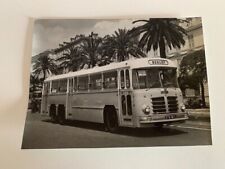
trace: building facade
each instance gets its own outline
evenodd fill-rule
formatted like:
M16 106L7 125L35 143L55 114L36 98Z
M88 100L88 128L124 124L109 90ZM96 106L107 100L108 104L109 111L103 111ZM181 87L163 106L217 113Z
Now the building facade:
M179 66L183 58L187 56L189 53L200 50L204 50L204 42L203 35L202 22L201 18L197 17L195 18L191 18L187 20L190 22L185 23L185 22L180 25L185 28L187 31L187 36L184 37L185 41L185 45L180 48L181 49L177 49L173 48L171 51L168 47L167 50L167 55L169 59L176 60L178 64L178 68L179 70ZM186 99L190 98L194 98L199 99L201 94L201 90L200 89L197 91L193 89L186 89L185 92ZM204 93L207 107L208 105L209 107L209 99L208 84L206 80L204 83Z

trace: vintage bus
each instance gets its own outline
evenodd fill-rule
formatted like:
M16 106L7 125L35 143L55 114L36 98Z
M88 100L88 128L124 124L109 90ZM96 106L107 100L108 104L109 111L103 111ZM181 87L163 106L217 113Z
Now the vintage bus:
M96 67L89 69L85 69L74 72L70 72L66 74L58 75L47 78L44 82L43 89L41 109L42 114L48 115L54 120L62 123L66 120L73 120L86 121L100 123L104 123L107 129L111 132L116 131L120 126L133 127L137 128L154 126L161 127L165 124L175 122L183 122L188 118L183 101L182 93L177 82L177 67L175 62L167 59L155 58L151 59L147 58L142 58L140 59L135 59L118 63L112 63L108 65L100 67Z

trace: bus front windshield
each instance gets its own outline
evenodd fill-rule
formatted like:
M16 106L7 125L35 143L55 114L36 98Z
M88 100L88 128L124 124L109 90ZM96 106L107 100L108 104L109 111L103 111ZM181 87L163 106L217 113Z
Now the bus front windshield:
M178 87L176 71L176 68L159 68L158 67L154 68L134 69L133 72L133 88L136 89L155 88L162 88L160 87L167 88L171 87L175 88Z

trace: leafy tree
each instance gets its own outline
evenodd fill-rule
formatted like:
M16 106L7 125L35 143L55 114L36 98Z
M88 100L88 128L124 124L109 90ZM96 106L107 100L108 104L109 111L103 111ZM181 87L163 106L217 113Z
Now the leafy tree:
M204 91L205 91L204 86L204 82L207 81L207 75L205 57L205 51L203 50L198 50L200 51L196 51L189 54L182 59L180 67L180 76L179 78L181 83L180 84L183 89L187 88L187 87L196 89L199 85L200 86L201 94L202 107L206 107Z
M53 53L50 51L46 51L42 53L41 52L38 56L38 59L36 61L33 66L34 74L39 76L43 75L42 81L43 80L44 80L48 74L50 74L56 72L56 66L54 62L54 59L50 58L49 55L49 54Z
M118 29L118 31L114 31L116 32L111 36L106 36L103 45L103 51L105 51L104 55L105 54L108 55L112 58L116 58L117 61L123 61L129 59L129 56L138 57L146 57L145 53L138 47L138 43L137 38L131 36L131 35L128 30L124 29Z
M186 35L186 31L183 27L179 26L179 23L188 21L184 20L173 18L151 18L148 20L137 20L132 23L143 22L144 22L144 24L133 28L130 32L135 36L140 36L139 45L137 45L148 52L153 48L154 52L155 51L159 48L160 53L160 57L165 58L166 58L166 46L167 44L170 49L175 48L181 48L181 46L185 44L184 35Z

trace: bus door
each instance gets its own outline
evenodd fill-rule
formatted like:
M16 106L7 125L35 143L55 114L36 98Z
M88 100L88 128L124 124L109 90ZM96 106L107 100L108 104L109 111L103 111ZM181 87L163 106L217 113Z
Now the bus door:
M121 124L127 126L129 126L133 124L132 119L132 93L130 87L131 87L130 80L130 76L129 69L123 69L125 70L120 70L119 75L120 73L120 81L119 98L119 104L121 120Z

